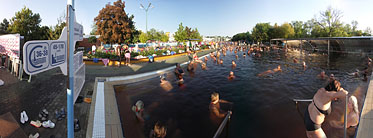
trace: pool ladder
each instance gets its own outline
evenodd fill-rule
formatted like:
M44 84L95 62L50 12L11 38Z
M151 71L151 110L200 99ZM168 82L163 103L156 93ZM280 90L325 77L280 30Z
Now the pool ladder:
M232 113L232 111L228 111L227 114L217 130L214 136L212 137L215 138L219 138L220 135L223 130L227 124L229 124ZM227 138L228 136L228 126L227 128Z

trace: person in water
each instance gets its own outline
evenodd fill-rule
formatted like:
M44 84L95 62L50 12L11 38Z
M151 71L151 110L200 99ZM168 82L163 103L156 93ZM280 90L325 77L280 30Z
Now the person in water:
M223 65L221 64L223 64L223 60L221 58L219 61L219 64Z
M303 68L306 69L307 67L306 63L303 61Z
M149 136L150 134L149 138L165 138L167 133L167 128L162 124L158 121L157 122L152 130L151 129Z
M181 67L179 63L176 63L176 67L174 71L175 75L177 76L181 75L182 77L184 75L184 71Z
M247 57L246 56L246 53L243 53L243 58Z
M194 66L194 62L193 61L189 63L187 67L187 71L192 72L196 71L195 70Z
M202 63L201 65L201 69L204 70L208 69L207 68L206 63Z
M204 57L205 62L209 61L208 60L207 56Z
M220 109L220 103L222 103L233 104L230 102L219 98L219 93L214 92L214 93L211 94L211 101L209 106L210 114L213 118L221 118L225 117L225 115L229 112L225 112Z
M160 83L161 88L163 88L166 92L170 91L173 87L169 81L167 81L165 76L161 76Z
M352 127L356 127L358 125L359 121L359 112L357 98L354 96L350 96L349 98L347 107L348 111L347 120L347 124L346 128ZM333 121L330 121L331 126L338 128L344 128L344 121L340 122L335 120L331 120ZM344 120L344 116L342 116L342 120Z
M320 78L320 79L324 79L328 78L328 77L325 72L326 71L321 71L321 73L316 76Z
M278 64L277 68L273 69L274 74L275 73L278 72L282 72L281 66L279 65Z
M232 60L232 68L235 68L236 66L236 64L234 60Z
M236 79L235 78L235 76L233 71L230 71L228 78L230 80Z
M139 99L133 107L132 105L132 111L135 112L136 117L140 122L144 122L145 120L143 119L144 113L143 115L144 109L144 103L140 100Z
M306 134L308 138L326 138L326 135L322 129L321 126L324 121L326 115L329 115L331 112L331 101L337 98L344 98L349 93L341 87L340 84L341 83L336 80L334 80L329 82L327 86L324 88L320 88L316 93L313 98L313 100L308 106L305 111L304 118L304 122L306 129Z

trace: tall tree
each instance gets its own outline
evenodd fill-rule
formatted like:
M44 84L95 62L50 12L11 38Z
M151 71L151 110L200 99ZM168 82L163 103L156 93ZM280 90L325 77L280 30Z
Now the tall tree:
M97 26L94 22L91 26L92 30L91 29L90 35L96 35L97 30Z
M55 26L51 27L50 26L49 35L48 39L52 40L56 40L59 39L60 36L64 27L66 27L66 16L64 12L57 20L57 24Z
M5 18L4 18L2 23L0 23L0 34L7 34L8 32L9 23L7 19Z
M326 11L324 11L320 12L320 16L317 22L326 32L329 37L334 36L336 36L337 35L332 33L338 29L336 28L342 27L343 24L342 24L340 20L342 16L342 12L340 10L336 9L334 9L330 6L329 6Z
M148 33L141 32L139 36L139 39L141 43L145 43L148 39L149 41L147 34Z
M366 36L371 36L372 35L372 31L370 27L367 27L364 31L363 35Z
M176 41L181 42L185 42L187 38L187 32L185 30L183 24L182 26L182 22L181 24L180 22L178 30L176 31L174 37Z
M109 44L116 44L129 43L131 38L133 34L130 24L131 20L127 15L124 9L125 7L125 2L122 2L122 0L118 0L112 5L108 4L102 9L100 11L97 17L95 17L94 21L96 22L97 28L97 34L100 35L99 40L104 43Z
M269 37L268 33L270 28L271 28L271 25L268 23L257 23L255 27L253 28L252 33L252 37L253 41L259 42L268 41L269 41Z
M34 14L29 8L24 7L21 11L16 12L14 17L10 20L10 24L8 29L9 33L18 33L25 38L25 42L29 41L30 40L37 40L44 39L48 38L48 33L46 30L50 29L47 26L41 27L40 26L41 19L39 14L37 13Z

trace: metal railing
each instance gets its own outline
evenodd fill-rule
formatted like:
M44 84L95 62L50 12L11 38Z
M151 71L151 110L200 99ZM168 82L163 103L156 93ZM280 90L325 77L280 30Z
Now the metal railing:
M224 119L217 130L214 136L212 137L214 138L218 138L225 127L229 121L232 114L232 111L228 111L228 112Z

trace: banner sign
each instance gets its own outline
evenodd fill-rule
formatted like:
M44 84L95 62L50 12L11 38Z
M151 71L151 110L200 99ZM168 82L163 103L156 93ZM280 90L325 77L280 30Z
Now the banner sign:
M20 44L20 34L10 34L6 35L1 35L0 38L0 54L6 54L11 57L14 57L19 58Z

